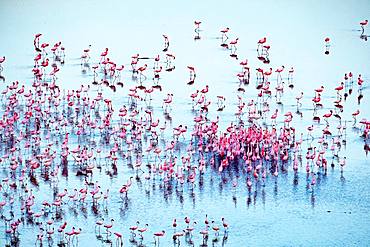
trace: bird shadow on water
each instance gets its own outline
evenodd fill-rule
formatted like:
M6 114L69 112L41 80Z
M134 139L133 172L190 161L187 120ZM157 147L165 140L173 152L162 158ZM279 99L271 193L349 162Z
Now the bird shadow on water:
M341 185L344 186L346 182L346 180L344 176L343 175L343 171L341 171L340 182L341 180Z
M312 208L316 207L315 206L316 198L315 193L313 188L310 195L310 200Z
M124 217L129 209L131 204L131 200L127 197L125 197L121 203L120 211L120 215L123 217Z

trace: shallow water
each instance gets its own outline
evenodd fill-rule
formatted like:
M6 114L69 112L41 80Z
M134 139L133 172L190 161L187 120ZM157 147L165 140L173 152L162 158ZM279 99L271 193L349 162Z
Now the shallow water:
M215 2L209 1L179 3L172 1L135 2L117 1L104 2L98 1L61 2L37 1L0 1L0 21L1 25L0 54L7 57L4 72L7 84L0 85L1 91L14 80L31 86L34 51L32 42L35 33L43 33L42 42L54 43L60 40L66 49L66 60L58 76L58 85L67 90L91 83L93 73L81 74L80 58L82 50L90 44L92 61L98 62L100 52L109 46L111 59L126 66L123 76L126 86L115 93L104 88L104 96L112 99L116 111L127 102L128 89L135 85L128 70L131 56L137 53L144 57L153 57L160 53L163 62L163 33L170 37L169 52L176 54L175 71L162 73L160 82L164 90L154 95L152 103L154 118L164 122L162 99L170 92L175 95L171 113L171 127L186 124L190 128L194 115L189 94L209 84L208 99L212 100L208 117L213 120L219 114L221 131L235 120L238 82L236 75L240 69L239 62L247 57L252 70L251 81L242 97L247 101L256 97L254 68L261 67L267 69L283 65L287 68L294 67L294 89L285 90L281 105L271 104L270 109L280 108L280 112L296 111L295 96L304 91L302 117L294 114L293 125L299 133L312 123L312 99L315 89L324 84L324 109L318 111L320 116L328 111L335 96L334 89L345 73L362 74L365 84L363 101L357 106L357 84L345 104L343 118L352 121L351 113L360 108L360 119L370 116L367 82L369 78L370 49L367 41L360 39L359 22L368 18L369 0L350 3L334 1L263 1L248 2L242 1ZM202 243L199 231L204 228L204 214L220 223L221 216L231 225L227 240L215 242L208 240L208 246L332 246L353 245L366 246L370 241L370 187L368 180L370 173L370 162L363 149L364 142L358 130L351 127L352 123L347 122L347 141L339 156L347 156L347 164L342 174L338 164L325 175L318 175L316 186L307 188L312 180L306 178L305 159L295 179L291 164L286 164L287 171L274 178L270 173L264 182L255 183L249 192L246 186L246 172L229 169L223 173L228 182L222 181L217 171L208 166L202 182L197 179L193 194L189 185L184 185L183 193L177 192L175 184L164 187L158 178L147 183L143 177L132 185L127 199L122 203L118 191L130 176L136 176L127 159L119 159L117 176L109 177L104 172L110 168L103 166L101 173L95 168L93 180L99 181L102 191L111 190L107 213L100 205L97 214L93 212L90 197L84 213L81 206L63 205L63 220L56 222L55 228L67 221L67 230L74 226L82 228L78 246L99 246L110 245L95 238L95 222L102 217L106 219L115 218L113 230L123 233L125 246L132 246L128 228L138 220L150 224L143 243L147 246L154 246L152 234L163 229L168 233L160 242L160 246L173 246L171 220L177 217L180 229L186 226L182 219L186 216L199 222L193 239L196 247ZM69 176L65 177L59 174L59 192L66 188L71 192L75 188L84 188L83 179L74 175L77 169L69 157ZM38 173L39 187L31 185L37 201L32 211L40 211L42 200L53 201L53 190L49 182L44 182ZM229 57L230 51L220 48L219 29L230 27L229 41L239 36L238 60ZM256 42L265 35L271 45L270 64L266 66L257 60ZM20 246L32 246L36 240L37 227L26 222L20 226ZM195 85L189 86L187 65L194 65L198 71ZM223 112L216 112L216 95L226 96L226 106ZM199 41L194 41L194 23L196 19L202 21ZM324 37L331 37L330 55L324 55ZM4 223L0 227L0 244L5 245ZM151 85L152 70L148 70L144 85ZM186 148L189 138L189 132L185 140L181 138L178 147ZM8 176L8 168L3 163L0 178ZM230 181L238 176L238 186L234 192ZM314 136L320 137L324 123L315 129ZM20 204L16 199L15 208L16 217L20 217ZM71 136L71 149L77 146L77 137ZM339 121L333 118L330 122L333 132ZM150 68L153 61L145 60L141 65L147 62ZM275 87L274 73L270 84ZM8 207L3 210L4 214L10 211ZM139 108L147 106L141 101ZM279 122L285 118L280 114ZM175 153L180 158L183 153Z

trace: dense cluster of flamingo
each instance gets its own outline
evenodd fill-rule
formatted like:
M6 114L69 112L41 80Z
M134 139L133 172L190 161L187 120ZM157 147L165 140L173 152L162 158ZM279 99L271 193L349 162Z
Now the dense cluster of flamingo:
M71 225L66 219L67 208L81 208L80 214L86 214L87 205L92 205L92 213L99 216L102 211L110 212L110 199L117 195L124 204L130 196L130 190L135 183L145 183L143 193L151 193L153 183L165 188L174 188L180 194L186 191L194 195L196 186L201 184L207 173L216 172L224 183L233 187L244 186L249 193L259 184L265 185L266 178L278 178L280 173L293 172L296 178L303 173L307 179L306 189L314 191L317 178L326 175L328 169L338 167L342 174L346 164L346 158L341 152L346 142L347 122L360 132L365 144L365 152L369 151L370 120L364 119L358 120L361 113L360 108L351 114L353 119L346 119L343 113L350 96L356 94L359 107L363 97L364 81L361 75L346 73L337 87L328 90L324 85L309 92L300 92L296 97L295 112L281 110L278 106L284 104L284 92L295 87L294 68L283 65L275 69L262 67L270 63L269 52L271 48L266 37L257 41L257 60L261 62L261 67L255 68L256 75L251 78L251 69L247 59L240 62L240 71L237 75L239 82L236 92L235 118L224 128L220 127L220 117L211 118L209 113L213 102L217 107L217 112L233 110L222 94L218 95L216 104L209 95L212 86L197 87L195 66L188 65L190 77L182 86L195 88L190 96L193 119L176 126L171 126L174 111L184 111L172 107L176 95L167 92L158 107L151 106L166 88L162 78L164 72L170 73L175 70L175 56L170 50L169 36L163 35L164 47L160 53L149 57L136 54L131 57L130 68L110 58L110 48L105 48L97 59L91 56L91 45L83 49L80 57L82 73L91 75L92 80L76 88L64 88L58 77L66 61L66 51L59 40L53 45L46 43L43 34L36 34L34 40L35 53L32 70L33 78L32 84L5 80L5 57L0 58L0 77L4 82L1 97L2 115L0 119L1 191L0 211L1 219L4 223L7 245L18 245L22 238L22 231L29 227L36 231L35 242L40 246L44 243L61 246L78 245L78 237L86 231L81 224ZM155 245L159 245L160 238L171 235L175 246L183 239L190 245L194 245L193 235L196 228L201 236L201 246L207 246L208 237L212 235L212 241L217 242L223 231L223 246L228 238L229 226L223 217L220 221L208 220L207 215L203 225L186 217L182 226L174 219L172 224L173 234L167 229L152 233ZM98 219L95 231L97 240L122 246L125 238L139 246L144 246L144 233L164 227L138 223L131 227L125 227L110 220ZM306 130L300 130L293 125L294 120L302 116L303 94L311 95L313 120ZM238 38L228 41L231 31L229 27L221 31L221 46L230 52L231 58L238 58L237 52ZM113 191L95 178L100 171L122 185L119 190ZM335 95L334 103L328 112L322 113L324 95ZM125 93L127 101L119 105L106 94L116 92ZM230 177L229 172L236 169L243 170L245 181L240 185L241 178ZM246 97L246 92L254 78L256 93L254 97ZM195 21L195 40L201 40L201 21ZM63 181L74 177L79 187L68 187ZM326 38L325 54L329 54L330 39ZM126 78L122 75L125 70L131 74L131 78ZM42 186L43 195L34 191ZM362 33L368 21L361 23ZM122 184L124 169L126 180ZM129 236L121 233L129 230ZM113 232L115 240L111 239Z

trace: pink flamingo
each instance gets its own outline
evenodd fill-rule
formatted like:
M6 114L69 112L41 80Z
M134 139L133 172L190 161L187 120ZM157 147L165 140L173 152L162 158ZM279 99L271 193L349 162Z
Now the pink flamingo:
M153 235L154 241L155 239L155 243L156 245L157 241L159 245L159 240L161 236L162 238L165 234L165 230L163 230L159 232L155 232ZM157 240L158 238L158 241Z
M330 38L326 37L324 41L325 41L325 54L328 55L329 54L330 42Z
M228 28L225 28L221 30L220 29L221 35L221 47L228 49L226 48L228 48L228 44L226 42L228 39L227 33L229 32L230 28L226 27Z
M169 47L169 39L167 35L162 35L164 39L164 47L163 52L167 52Z
M190 78L188 84L190 85L194 83L196 77L195 68L192 66L187 66L187 67L189 70L190 74Z
M4 81L5 81L5 77L2 75L3 69L4 69L3 64L5 61L5 56L1 57L0 58L0 79Z
M362 36L363 35L365 30L364 27L368 24L368 20L363 20L365 21L361 21L360 24L362 32Z
M261 38L263 39L258 40L257 45L258 43L257 50L258 52L260 47L260 46L264 45L266 43L267 39L266 37Z

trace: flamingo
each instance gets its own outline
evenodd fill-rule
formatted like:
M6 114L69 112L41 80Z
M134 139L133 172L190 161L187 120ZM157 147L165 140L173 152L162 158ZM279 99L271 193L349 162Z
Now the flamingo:
M159 245L159 238L164 236L165 234L165 230L163 230L159 232L155 232L153 235L155 236L153 236L155 241L155 243L157 243L157 241ZM158 239L158 241L156 240Z
M2 77L3 67L3 63L4 63L6 59L5 56L1 56L3 57L0 57L0 80L1 78L4 82L5 81L5 77L3 75Z
M341 92L344 88L344 84L342 81L339 86L335 87L335 89L337 92L337 99L340 100L342 99Z
M260 46L264 45L266 43L267 39L268 38L265 37L261 38L259 41L258 39L257 45L258 43L257 50L258 52L260 47Z
M112 218L110 222L111 223L105 224L104 223L104 228L106 228L106 232L107 238L108 240L108 236L112 234L111 233L109 229L111 229L113 226L114 219Z
M167 52L169 47L169 39L167 35L162 35L164 39L164 47L163 52Z
M301 92L297 97L296 95L297 106L297 110L301 105L302 107L302 103L299 101L303 98L303 94L305 93Z
M230 41L230 48L229 48L231 52L230 56L233 57L237 57L235 53L237 49L236 45L237 45L239 38L235 38L237 39Z
M140 73L140 82L141 80L142 75L145 79L144 79L145 81L146 77L143 73L147 68L147 64L144 64L144 66L138 68L138 72Z
M190 74L190 78L188 83L189 85L194 83L194 81L196 77L195 68L192 66L187 66L187 67L189 70Z
M37 52L41 52L41 48L40 50L39 45L40 37L43 35L40 33L36 34L35 33L34 42L35 51Z
M228 38L227 33L228 33L230 29L231 28L227 27L225 28L221 30L220 31L222 35L221 38L223 41L225 37L227 41Z
M365 20L360 22L361 30L362 30L362 34L364 34L364 29L365 31L364 27L368 24L368 20L367 19Z
M106 49L100 54L101 58L99 64L100 64L104 61L105 61L106 58L108 54L109 50L108 48L104 48Z
M326 37L324 41L325 41L325 50L326 48L325 53L327 56L329 54L330 42L330 38Z
M360 113L360 111L358 108L356 111L352 113L352 116L354 120L353 125L354 126L355 126L357 121L357 117Z
M146 225L142 228L138 228L137 231L138 229L140 239L143 240L143 233L147 231L148 229L148 224L144 224Z
M195 20L197 21L194 21L195 27L196 25L196 30L199 30L200 26L200 24L203 22L199 21Z
M328 120L331 116L332 116L333 112L331 109L330 112L323 115L324 119L325 120L327 125L329 125Z
M117 232L114 232L114 234L116 237L116 246L123 246L123 243L122 234Z
M281 74L284 70L285 66L283 64L282 66L276 69L275 71L277 74L277 81L279 84L279 80L282 81L282 77Z
M172 102L173 95L172 93L168 93L166 98L164 100L163 98L163 103L165 106L165 111L166 113L168 108ZM163 109L163 106L162 107Z

